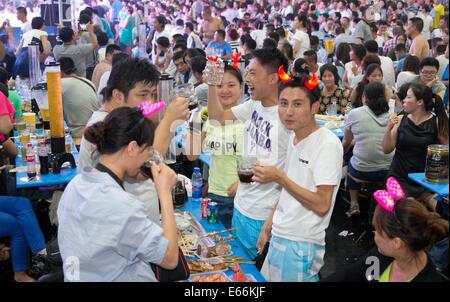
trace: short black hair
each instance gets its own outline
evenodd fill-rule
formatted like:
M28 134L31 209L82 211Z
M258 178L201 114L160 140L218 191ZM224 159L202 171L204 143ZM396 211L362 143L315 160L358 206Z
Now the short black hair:
M159 21L157 22L163 26L161 27L165 27L165 26L167 22L165 16L161 15L158 15L155 19L157 21Z
M197 73L202 74L206 66L207 60L204 56L195 56L194 58L193 56L189 62L189 65L192 71Z
M113 55L112 60L112 66L114 66L124 60L129 58L130 57L127 53L121 52Z
M175 52L173 55L173 60L172 58L173 62L174 62L180 59L183 59L184 61L185 51L177 51L179 52Z
M431 66L436 68L436 70L439 70L439 62L436 58L432 57L425 57L420 63L420 69L421 69L426 66Z
M25 16L27 15L27 11L25 7L21 6L20 6L16 8L17 13L19 13L19 12L25 15Z
M306 57L304 56L310 57L314 59L314 60L316 64L318 60L317 55L317 53L315 51L311 50L308 50L304 52L303 56Z
M34 17L32 20L31 25L32 29L40 29L44 26L45 22L43 18L39 17Z
M171 49L175 52L174 53L178 52L182 52L184 53L187 49L186 42L184 41L177 41L176 45ZM176 51L174 50L179 49L181 50Z
M92 17L87 14L83 13L81 13L78 21L80 25L81 24L87 24L91 22L92 18Z
M250 50L255 50L257 46L257 44L255 40L251 38L249 38L245 41L244 45Z
M73 59L69 57L62 57L57 61L59 62L61 71L66 74L70 74L75 73L77 69L76 68Z
M268 37L274 40L278 43L280 39L280 37L278 33L276 32L272 32L268 34Z
M66 27L64 27L59 30L59 37L64 43L69 42L73 39L74 35L74 31L70 28Z
M194 31L194 27L192 22L186 22L185 25L185 27L189 29L190 31Z
M106 48L105 54L108 55L108 54L112 54L116 51L121 51L121 49L118 45L114 44L109 44Z
M443 55L445 53L447 45L439 45L436 47L436 51L438 55Z
M413 25L419 33L422 32L424 25L424 23L422 19L417 17L414 17L408 20L413 24Z
M364 46L359 44L351 44L351 48L355 55L361 60L365 57L366 53L366 50Z
M176 25L179 26L183 26L184 24L184 23L183 19L177 19L176 21Z
M156 41L156 43L160 45L165 48L171 47L170 46L170 42L168 38L164 36L159 37Z
M221 29L219 29L215 32L218 34L224 39L225 39L226 35L225 31Z
M263 48L276 49L278 44L279 43L275 40L271 38L265 38L263 41L262 49Z
M307 88L305 84L310 78L307 74L303 74L299 77L295 76L290 82L284 83L280 82L279 89L280 94L284 89L289 88L299 88L306 94L309 99L311 105L316 102L320 100L320 92L319 85L317 85L314 89L310 90L311 89Z
M374 40L370 40L365 42L364 43L364 47L366 48L367 52L374 53L378 53L378 43Z
M101 46L102 47L107 45L109 40L108 36L107 36L106 32L104 32L100 30L98 31L94 29L95 35L96 35L99 46Z
M301 23L303 27L306 27L308 22L308 20L306 14L302 13L301 13L297 15L297 19L299 23Z
M401 43L402 44L397 44L394 49L394 51L401 52L405 52L407 51L406 48L405 44Z
M172 40L176 42L175 44L179 44L177 43L181 41L183 42L187 42L186 41L183 35L178 33L176 35L175 33L172 37Z
M320 42L318 37L314 35L311 35L310 38L310 44L311 46L315 45L319 45Z
M266 69L267 73L277 73L280 66L282 66L286 71L288 68L288 61L286 57L276 48L272 49L273 48L264 48L253 51L253 58L255 59Z
M106 100L110 100L112 96L113 90L117 89L125 95L126 99L129 93L138 83L142 83L154 85L158 85L160 76L160 73L154 65L150 64L147 60L132 58L128 58L113 66L104 94Z

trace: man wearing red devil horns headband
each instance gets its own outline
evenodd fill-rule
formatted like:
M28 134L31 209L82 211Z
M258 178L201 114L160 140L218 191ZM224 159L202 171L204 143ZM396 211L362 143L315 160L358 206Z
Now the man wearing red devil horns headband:
M281 87L278 108L280 118L287 129L293 131L287 143L287 156L284 170L273 166L255 166L253 180L263 184L274 183L282 187L280 198L276 207L264 225L258 241L257 247L262 248L271 236L268 252L262 271L267 280L276 282L285 281L289 282L300 281L318 281L318 274L324 262L325 244L325 231L329 224L336 196L341 179L341 174L343 155L342 145L338 138L328 129L317 125L314 116L318 111L320 106L317 75L311 77L304 75L300 78L286 79Z
M277 73L279 66L287 66L286 59L278 50L262 49L254 51L254 58L250 61L245 77L252 99L229 110L224 110L217 96L217 88L209 85L208 96L208 111L210 120L215 120L222 124L231 123L236 120L245 123L244 144L244 157L255 157L260 164L267 164L283 170L289 132L282 124L280 120L277 107L278 101L278 88L279 78ZM235 197L235 208L232 220L232 226L237 228L236 237L243 245L248 255L253 259L257 256L256 244L263 224L270 215L279 198L281 188L275 183L248 183L240 182Z

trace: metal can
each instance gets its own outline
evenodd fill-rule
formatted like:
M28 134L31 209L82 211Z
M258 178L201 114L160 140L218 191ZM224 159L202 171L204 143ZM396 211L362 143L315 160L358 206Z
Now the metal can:
M201 204L201 218L203 219L207 219L208 217L208 205L210 201L211 203L211 199L207 198L203 198Z
M212 224L216 224L218 221L218 206L217 202L211 202L213 201L209 202L208 207L207 215L208 223Z
M449 179L449 147L444 145L428 145L426 164L425 171L425 177L427 181L434 183L448 183Z

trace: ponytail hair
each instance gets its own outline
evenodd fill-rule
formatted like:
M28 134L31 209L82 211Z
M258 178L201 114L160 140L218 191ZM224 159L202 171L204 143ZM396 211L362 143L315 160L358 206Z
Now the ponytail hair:
M420 202L413 198L405 198L400 200L396 201L393 212L388 212L378 205L375 211L373 221L374 227L378 232L382 231L390 238L398 237L409 247L411 251L416 252L430 248L436 242L448 236L449 225L448 221L442 218L436 212L431 212Z
M104 121L98 122L85 129L84 136L87 140L95 145L99 154L114 154L134 140L140 146L152 146L154 138L155 126L150 120L144 117L141 111L135 108L125 107L118 107L108 114Z
M435 114L438 120L438 129L439 135L448 138L448 133L449 129L448 122L449 124L449 119L446 113L445 108L443 101L440 96L433 93L431 88L420 82L414 82L410 84L410 86L417 100L423 100L424 106L426 111L430 112L434 111Z

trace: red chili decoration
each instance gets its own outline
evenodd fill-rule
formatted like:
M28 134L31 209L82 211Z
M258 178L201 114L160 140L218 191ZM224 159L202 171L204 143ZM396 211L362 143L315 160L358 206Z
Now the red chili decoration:
M231 57L233 61L232 67L236 70L238 70L239 66L238 64L240 60L241 56L241 54L242 53L236 52L232 54Z
M285 72L283 66L280 66L278 72L279 78L282 83L285 84L292 80L292 77L286 73Z
M313 90L318 84L319 83L317 75L314 72L311 77L308 81L305 82L305 86L310 90Z
M219 57L217 56L209 56L206 58L210 61L214 62L214 63L218 61Z

